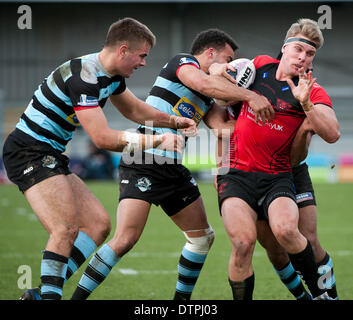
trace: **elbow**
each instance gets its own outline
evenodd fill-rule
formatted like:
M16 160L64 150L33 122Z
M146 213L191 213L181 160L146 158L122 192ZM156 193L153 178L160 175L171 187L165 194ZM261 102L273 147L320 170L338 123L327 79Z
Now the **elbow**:
M341 135L339 130L337 130L337 131L330 135L326 141L331 144L332 144L338 141L340 137L340 135Z
M103 134L105 133L97 135L93 137L92 136L92 141L98 149L107 150L111 150L111 148L110 139Z

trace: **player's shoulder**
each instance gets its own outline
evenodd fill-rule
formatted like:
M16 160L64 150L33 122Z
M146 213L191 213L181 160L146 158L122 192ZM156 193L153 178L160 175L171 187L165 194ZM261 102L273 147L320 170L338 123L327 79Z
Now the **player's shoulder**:
M278 64L279 62L280 61L268 55L258 55L253 59L253 63L254 63L256 69L257 69L265 65L270 64Z
M97 57L97 54L91 54L77 58L77 64L80 64L81 67L76 71L80 71L75 74L80 78L79 79L86 83L91 84L97 84L98 82L98 77L101 70Z
M98 53L94 53L81 56L70 60L70 69L72 76L70 82L76 85L83 84L81 85L95 86L98 88L101 84L102 81L99 81L99 79L105 79L104 83L107 82L111 82L112 76L107 73L103 68L100 62L99 63Z
M193 55L186 53L179 53L172 58L168 64L169 64L177 68L184 65L191 65L196 67L199 69L200 69L200 65L197 59Z

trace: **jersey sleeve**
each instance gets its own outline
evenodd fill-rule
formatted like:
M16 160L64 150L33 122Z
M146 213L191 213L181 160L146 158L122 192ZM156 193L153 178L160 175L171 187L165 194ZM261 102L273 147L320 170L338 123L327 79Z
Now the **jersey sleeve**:
M113 95L118 95L122 93L126 90L126 85L125 78L121 77L120 76L120 80L119 78L120 83L118 87L116 89L112 94Z
M312 90L310 94L310 99L313 104L323 104L328 106L332 108L332 102L326 91L318 84L316 83L314 83Z
M270 63L279 63L279 60L278 60L266 55L260 55L255 57L253 62L256 69L258 69L263 66Z
M99 107L99 88L97 84L85 82L78 74L71 77L67 82L67 92L69 95L73 107L75 111L78 110L94 108Z
M178 78L178 73L181 67L186 65L190 65L195 67L198 69L200 69L200 67L199 63L195 57L191 55L179 55L177 60L176 75Z

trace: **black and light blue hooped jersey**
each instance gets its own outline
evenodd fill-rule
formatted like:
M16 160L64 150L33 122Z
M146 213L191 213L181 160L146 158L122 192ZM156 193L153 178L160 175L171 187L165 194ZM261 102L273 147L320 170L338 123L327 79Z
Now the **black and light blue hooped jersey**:
M71 140L75 129L80 125L75 113L75 110L100 107L104 106L108 97L113 94L121 94L126 88L125 79L121 76L112 76L105 71L98 58L98 53L93 53L88 55L73 59L66 62L61 65L50 74L40 85L34 93L33 97L16 126L20 130L29 135L35 139L48 144L61 152L65 151L67 143Z
M213 99L205 96L198 92L184 85L178 78L178 72L180 67L186 65L192 65L199 69L201 68L198 61L193 55L187 54L179 54L175 56L164 66L156 80L146 100L146 103L161 111L166 113L188 118L192 119L196 122L197 126L213 104ZM160 149L149 149L145 151L154 154L171 158L181 158L182 156L175 152L159 150ZM176 134L176 130L168 128L153 128L142 126L138 128L143 128L152 129L156 132L162 134L168 132Z

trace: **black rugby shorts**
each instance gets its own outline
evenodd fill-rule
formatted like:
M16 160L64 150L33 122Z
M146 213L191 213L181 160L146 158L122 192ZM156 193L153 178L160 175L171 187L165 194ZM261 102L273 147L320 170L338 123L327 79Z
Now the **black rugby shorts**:
M50 177L61 174L67 175L71 173L68 167L69 163L69 158L54 149L48 144L37 141L28 135L17 129L15 129L8 137L5 142L3 150L3 160L8 177L13 183L17 185L20 191L24 192L32 186Z
M274 174L270 174L258 172L247 172L240 170L231 168L227 174L219 174L217 177L218 189L218 198L220 213L222 202L229 197L236 197L245 201L257 214L259 220L268 220L268 209L272 201L279 197L288 197L295 201L296 201L293 185L292 174L289 172ZM218 172L222 173L222 169Z
M119 201L129 198L134 199L139 199L161 207L168 216L172 216L196 200L201 195L195 180L191 175L190 171L181 164L158 164L154 163L150 164L126 164L122 158L119 167L119 180L120 192Z
M311 179L309 173L307 164L303 163L293 168L292 171L293 176L296 195L296 201L299 208L302 208L306 206L312 205L316 205L316 201L313 187Z

